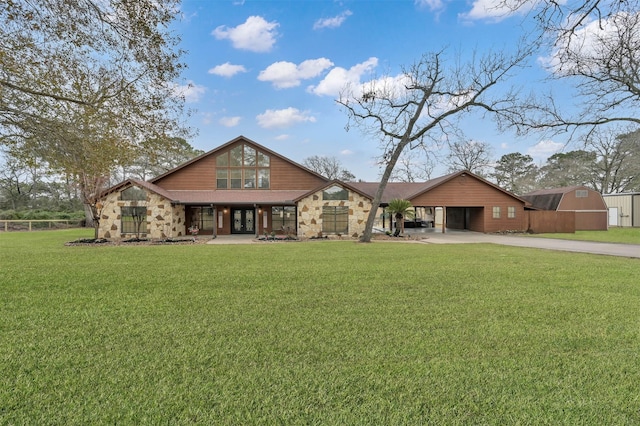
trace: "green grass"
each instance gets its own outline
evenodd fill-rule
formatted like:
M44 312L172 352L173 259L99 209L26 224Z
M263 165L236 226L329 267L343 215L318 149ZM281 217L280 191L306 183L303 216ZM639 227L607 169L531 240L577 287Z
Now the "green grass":
M0 233L0 424L473 424L640 424L640 260L490 245L431 245L425 244L326 242L238 245L65 247L63 243L91 233L76 230L26 233Z
M577 231L574 233L560 233L538 234L533 234L534 237L549 238L555 238L573 240L603 242L617 243L634 244L640 244L640 228L611 228L606 231Z

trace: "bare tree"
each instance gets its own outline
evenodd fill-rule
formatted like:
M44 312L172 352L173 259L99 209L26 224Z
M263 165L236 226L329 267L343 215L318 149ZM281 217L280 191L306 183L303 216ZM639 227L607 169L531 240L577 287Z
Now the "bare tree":
M512 91L502 92L499 98L492 98L492 89L508 77L510 72L520 65L530 52L520 50L513 56L508 56L504 53L489 54L480 58L474 57L469 63L463 64L453 60L453 66L447 66L445 51L424 55L412 65L403 69L401 75L395 78L390 77L373 80L360 87L347 86L337 101L345 110L351 123L357 126L366 134L380 138L382 150L381 160L385 166L381 181L372 202L372 206L361 241L367 242L371 241L373 225L383 192L400 157L404 150L423 146L427 139L439 144L443 137L458 130L456 126L464 114L477 110L498 115L514 112L517 94Z
M343 167L339 159L334 156L319 156L315 155L305 158L302 162L303 165L313 171L331 180L336 179L344 181L354 181L356 176Z
M552 79L574 86L573 100L578 112L574 114L568 113L572 109L561 106L553 95L533 96L522 105L520 117L512 116L513 122L521 133L535 128L554 132L581 131L589 132L600 126L612 123L640 123L640 119L636 113L640 105L640 0L587 0L579 2L563 2L552 0L505 0L500 2L498 7L513 10L530 10L536 19L542 35L538 41L544 40L550 51L546 64Z
M401 154L395 167L389 179L390 181L409 182L417 182L429 180L436 165L435 161L431 153L427 152L420 152L423 150L409 150L411 151L406 151Z
M446 161L451 172L466 170L481 176L485 175L492 162L491 157L491 148L489 144L485 142L471 140L463 142L454 142L449 145L449 153Z

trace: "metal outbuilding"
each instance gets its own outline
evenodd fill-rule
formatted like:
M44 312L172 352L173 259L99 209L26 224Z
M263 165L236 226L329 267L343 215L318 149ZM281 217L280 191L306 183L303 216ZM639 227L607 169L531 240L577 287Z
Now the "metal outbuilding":
M623 193L602 195L608 209L608 226L625 227L640 227L640 192L633 192L629 193Z

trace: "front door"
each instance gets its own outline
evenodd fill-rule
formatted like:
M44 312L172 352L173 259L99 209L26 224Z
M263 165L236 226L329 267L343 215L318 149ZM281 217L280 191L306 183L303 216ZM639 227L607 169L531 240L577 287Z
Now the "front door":
M255 233L254 209L232 209L232 233L237 234L251 234Z

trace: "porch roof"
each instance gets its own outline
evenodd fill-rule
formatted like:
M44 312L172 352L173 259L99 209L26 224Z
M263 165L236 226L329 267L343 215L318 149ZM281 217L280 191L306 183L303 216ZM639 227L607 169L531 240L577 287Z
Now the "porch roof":
M293 200L306 192L305 190L168 190L169 195L174 203L183 204L287 204L294 204Z

